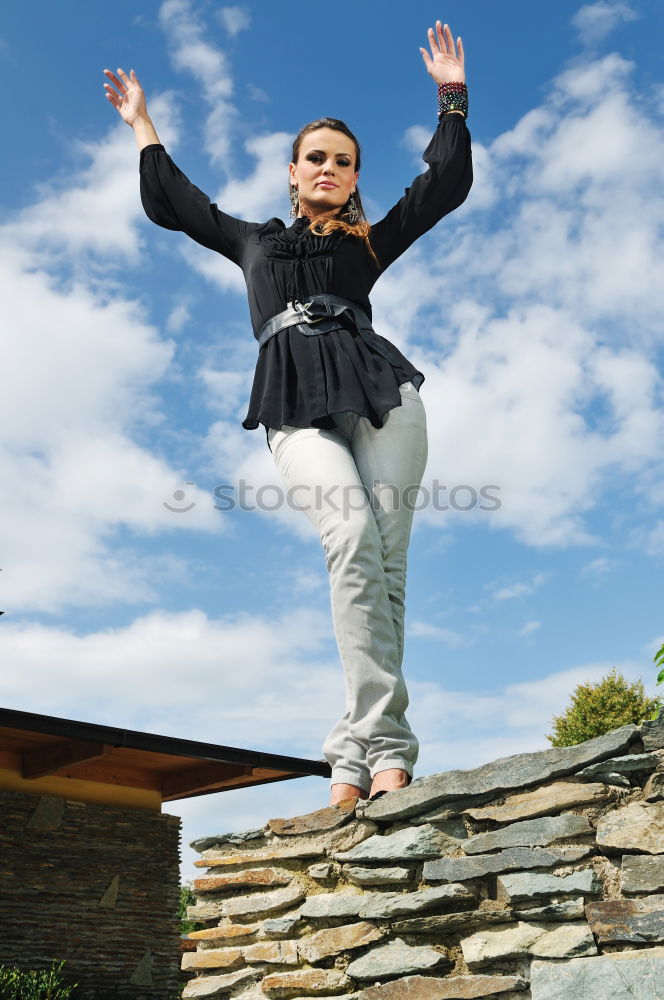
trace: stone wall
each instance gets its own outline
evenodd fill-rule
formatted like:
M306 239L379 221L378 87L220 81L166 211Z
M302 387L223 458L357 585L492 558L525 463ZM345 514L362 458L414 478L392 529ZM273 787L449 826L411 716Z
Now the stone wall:
M197 901L188 914L206 925L195 934L198 950L183 955L182 966L191 973L183 997L236 997L245 1000L279 1000L333 996L340 1000L430 1000L495 997L505 1000L653 1000L664 997L664 744L664 710L656 722L629 725L583 744L502 758L479 768L433 774L369 803L353 799L302 817L269 820L262 829L208 837L191 845L202 855L195 865L208 870L193 882Z
M87 804L54 796L34 796L0 790L0 964L26 969L48 969L52 959L64 959L67 982L77 981L83 988L76 994L85 1000L111 996L168 1000L181 990L178 907L179 897L179 817L143 811Z

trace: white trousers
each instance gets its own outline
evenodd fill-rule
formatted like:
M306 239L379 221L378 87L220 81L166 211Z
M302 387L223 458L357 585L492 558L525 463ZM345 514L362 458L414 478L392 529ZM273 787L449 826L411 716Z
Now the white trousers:
M428 456L426 413L420 394L410 381L400 385L401 405L386 412L382 428L375 428L367 418L347 410L333 415L335 430L283 426L267 432L275 463L287 488L300 487L291 496L319 531L329 575L333 625L344 673L346 691L345 712L324 741L323 752L332 769L331 783L346 782L369 791L375 774L388 768L402 768L412 777L420 746L406 719L408 696L402 671L407 555L413 515Z

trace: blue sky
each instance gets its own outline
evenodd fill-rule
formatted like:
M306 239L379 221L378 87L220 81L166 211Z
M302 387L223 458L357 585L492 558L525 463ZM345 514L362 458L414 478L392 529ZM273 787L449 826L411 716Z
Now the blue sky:
M476 181L467 201L394 264L372 294L375 326L423 371L430 457L423 486L499 486L499 510L417 511L409 553L404 669L412 702L407 716L422 742L416 776L548 747L552 716L564 710L575 684L598 680L614 666L656 695L653 655L664 639L661 578L664 559L662 188L664 88L661 3L469 2L448 12L416 0L406 5L307 4L226 6L183 0L136 4L13 5L0 28L0 69L14 99L5 104L0 258L5 316L0 391L2 661L2 706L273 752L320 758L323 739L343 709L343 682L332 626L323 551L304 513L288 509L215 511L212 489L220 483L282 486L262 429L243 430L256 355L240 269L183 236L152 225L140 205L135 137L103 95L103 68L137 70L159 137L182 170L228 212L253 221L287 215L287 167L291 142L300 125L323 114L342 117L357 134L364 152L360 188L371 221L381 218L424 165L420 157L436 125L436 90L418 52L436 18L449 18L466 51ZM271 816L297 815L327 804L327 781L310 778L167 805L183 817L183 875L193 876L188 841L202 834L260 826ZM191 511L175 513L163 507L183 488ZM458 506L469 506L472 493L457 490Z

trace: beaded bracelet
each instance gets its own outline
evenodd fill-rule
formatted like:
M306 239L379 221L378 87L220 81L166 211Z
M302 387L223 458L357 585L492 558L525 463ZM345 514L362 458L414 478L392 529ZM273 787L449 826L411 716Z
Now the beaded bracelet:
M466 120L468 116L468 93L466 84L459 82L451 82L438 85L438 115L439 121L445 113L452 111L460 111Z

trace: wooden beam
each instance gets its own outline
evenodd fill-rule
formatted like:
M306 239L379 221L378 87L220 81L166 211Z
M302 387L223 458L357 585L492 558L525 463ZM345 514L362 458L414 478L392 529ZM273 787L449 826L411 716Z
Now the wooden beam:
M245 776L250 777L253 773L253 766L209 762L200 766L171 771L163 775L161 787L163 801L218 788L221 790L226 783L230 783L232 787L236 786L237 779Z
M36 778L51 774L80 763L100 758L113 749L107 744L92 742L67 742L24 752L22 756L22 776L27 779Z
M159 791L99 783L56 775L26 780L21 776L19 767L11 769L0 767L0 789L18 792L32 796L51 795L81 802L112 806L123 809L137 809L157 813L161 812L161 796Z
M162 792L162 797L164 802L185 798L191 798L211 793L250 787L278 781L284 781L307 777L308 775L290 772L270 772L273 776L261 775L256 774L258 769L253 769L252 773L237 777L232 780L219 781L193 789L186 789L179 793L177 792L169 794Z

